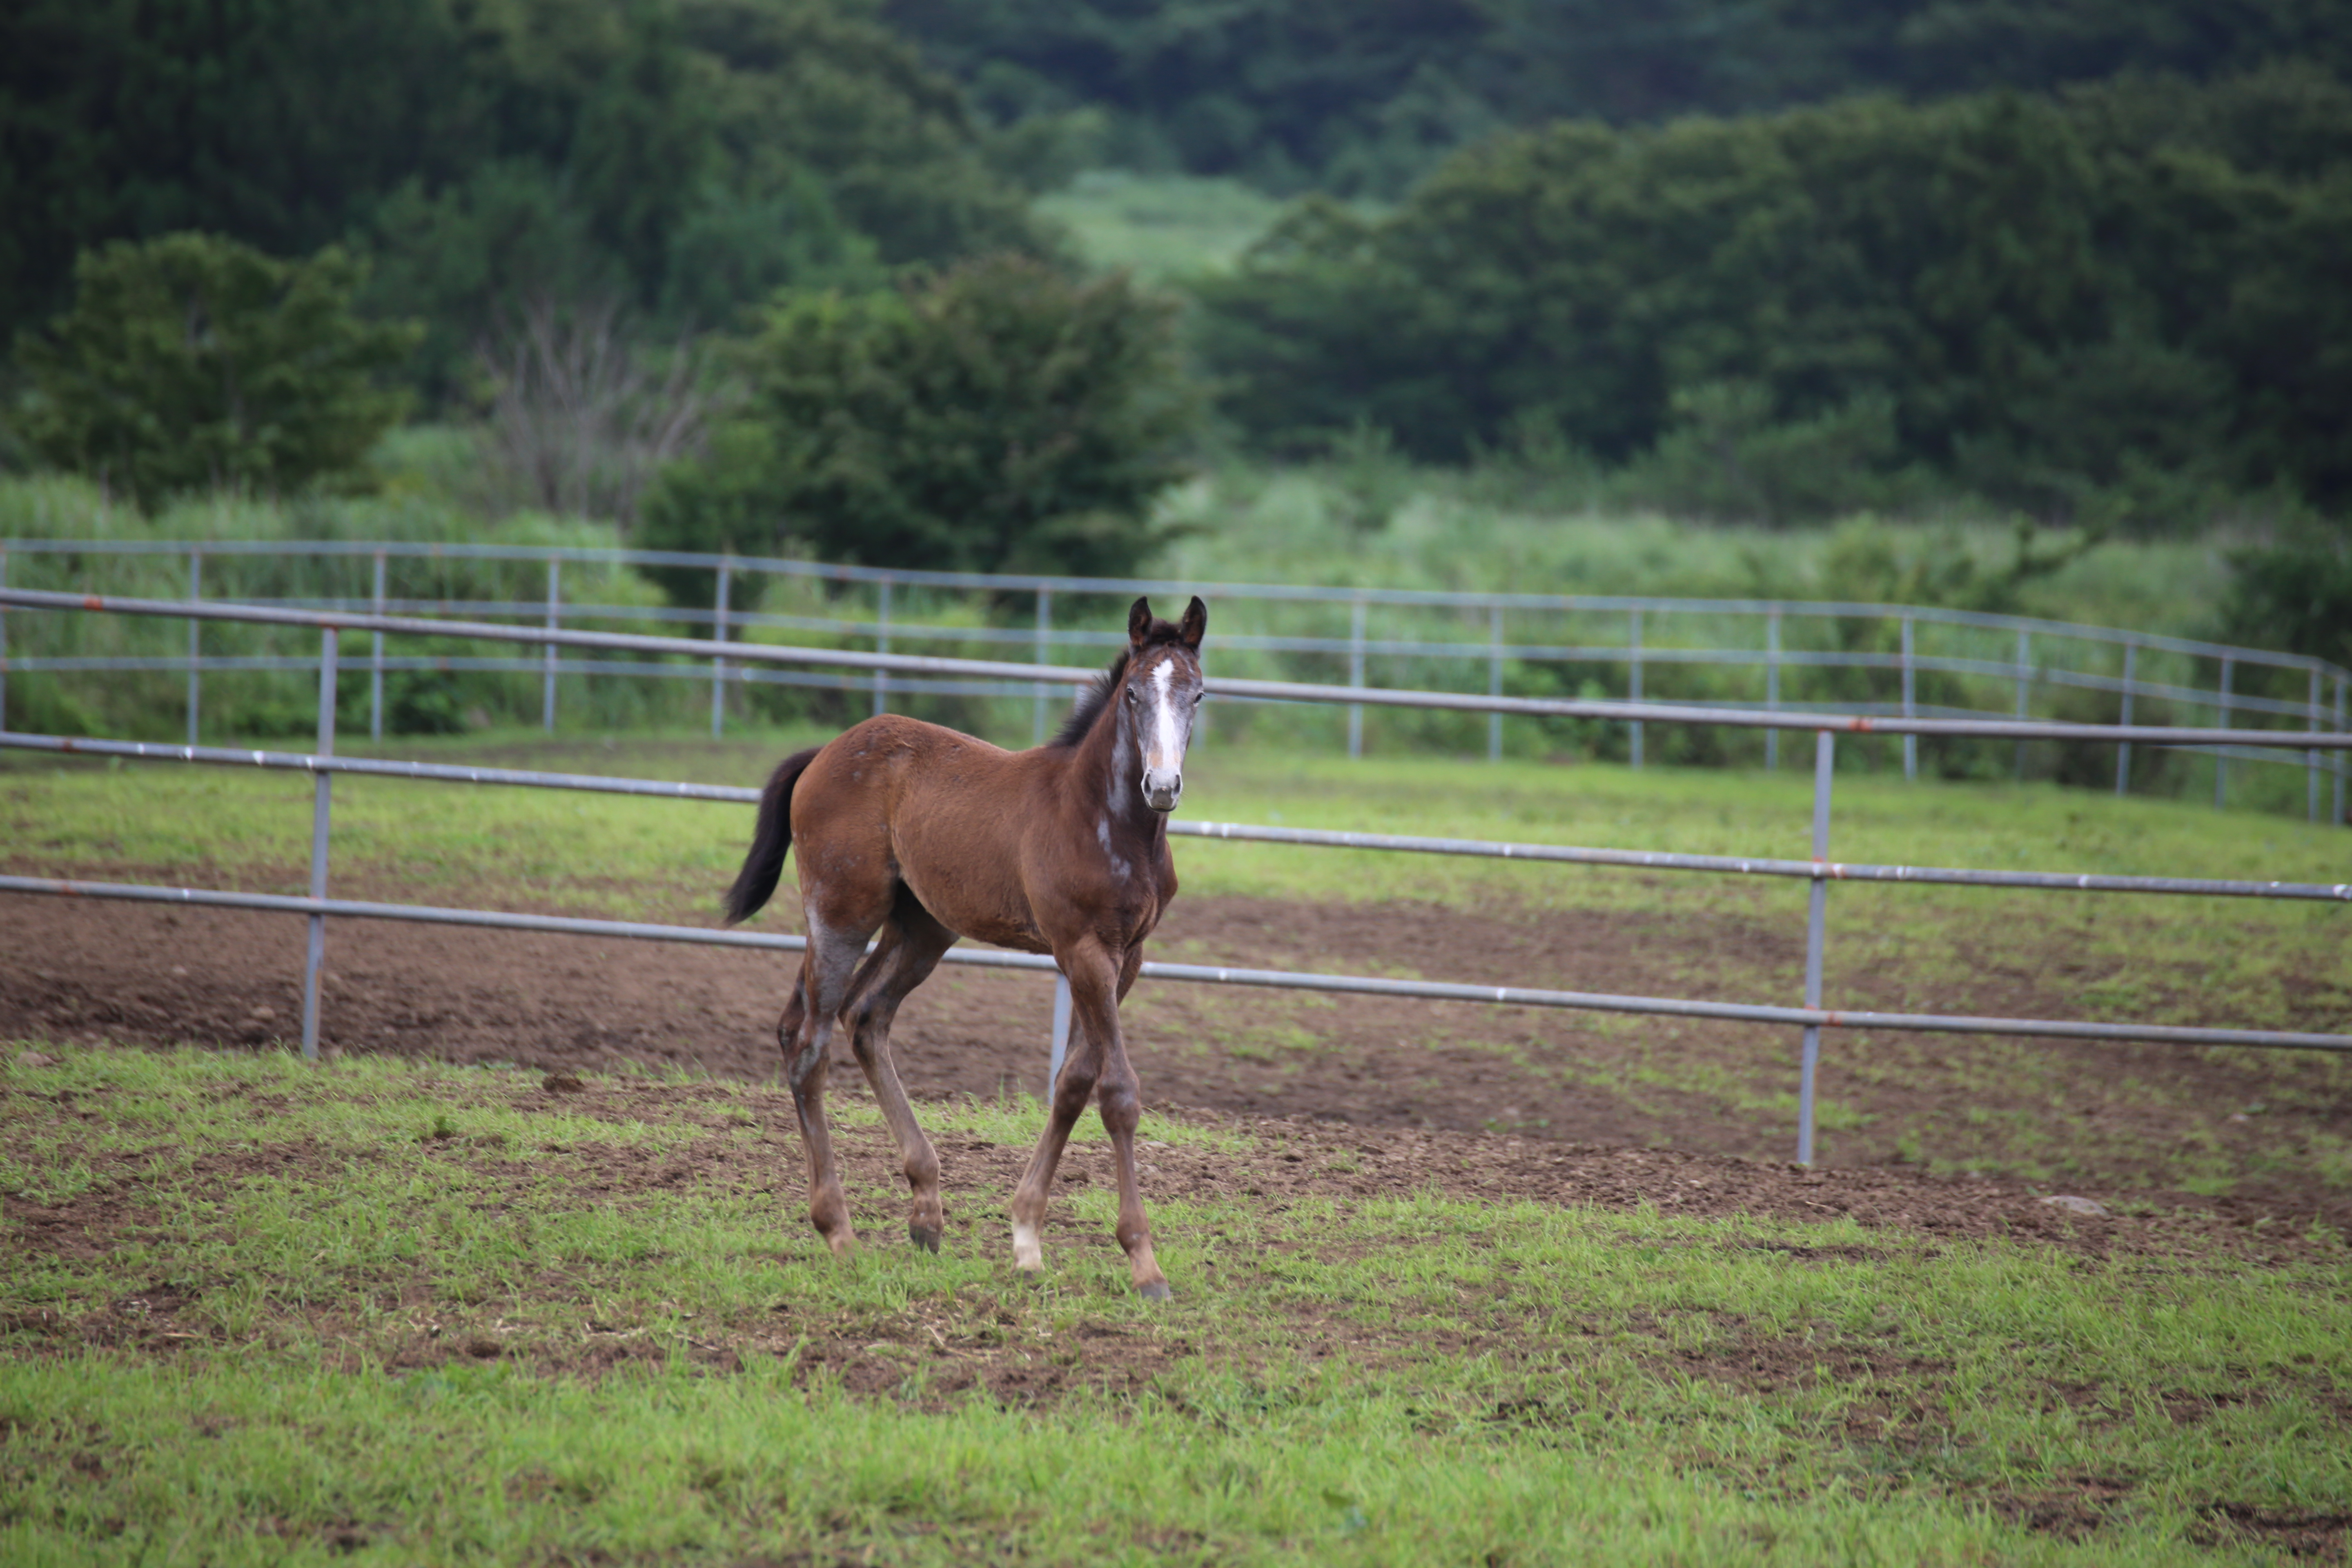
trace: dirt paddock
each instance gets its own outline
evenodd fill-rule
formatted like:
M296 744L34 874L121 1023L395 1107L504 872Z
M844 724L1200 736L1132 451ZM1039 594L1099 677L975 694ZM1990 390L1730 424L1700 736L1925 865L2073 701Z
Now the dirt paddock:
M1641 1148L1777 1167L1792 1151L1795 1031L1759 1026L1144 983L1128 1004L1130 1046L1150 1105L1374 1130L1498 1134L1538 1147ZM1864 1047L1832 1032L1824 1047L1824 1122L1822 1163L1928 1194L1919 1158L2042 1177L2006 1184L2020 1193L2081 1192L2352 1230L2352 1193L2262 1158L2265 1140L2352 1136L2352 1105L2305 1096L2292 1121L2231 1113L2280 1075L2310 1070L2289 1057L2027 1041L2038 1077L2012 1086L1949 1069L1979 1042L1879 1037ZM334 921L330 926L322 1034L329 1048L578 1071L670 1064L755 1081L776 1077L773 1026L792 962L780 954L373 921ZM1713 921L1566 912L1472 914L1407 904L1323 905L1247 900L1180 900L1154 943L1155 954L1193 960L1666 994L1740 995L1759 970L1796 969L1802 952L1790 932L1728 915ZM303 921L288 916L0 894L0 1037L260 1046L298 1037ZM902 1011L894 1037L903 1079L918 1099L1043 1090L1051 992L1045 977L943 967ZM2053 1101L2076 1108L2070 1167L2036 1172L1984 1143L1986 1129ZM2184 1134L2238 1141L2245 1173L2220 1197L2175 1192L2169 1157ZM1952 1010L2065 1012L2062 973L2043 981L1993 975ZM836 1093L866 1092L842 1044ZM399 889L348 888L346 896L395 898Z

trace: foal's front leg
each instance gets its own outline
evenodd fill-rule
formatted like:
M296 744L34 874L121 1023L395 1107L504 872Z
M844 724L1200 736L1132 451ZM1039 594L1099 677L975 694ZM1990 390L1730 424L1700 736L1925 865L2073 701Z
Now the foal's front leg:
M1057 957L1072 988L1074 1028L1070 1050L1059 1078L1051 1088L1049 1119L1012 1204L1015 1266L1027 1271L1043 1268L1041 1230L1053 1180L1072 1128L1099 1082L1101 1113L1117 1153L1120 1189L1119 1241L1128 1253L1135 1289L1149 1299L1166 1299L1171 1292L1155 1261L1134 1171L1132 1142L1140 1107L1136 1079L1123 1051L1118 1022L1118 1001L1139 963L1139 956L1113 955L1091 942Z
M1113 1144L1119 1194L1117 1237L1129 1258L1133 1287L1147 1300L1167 1300L1173 1294L1155 1258L1149 1225L1141 1201L1133 1142L1139 1119L1139 1082L1125 1053L1116 1009L1129 990L1141 966L1140 944L1129 950L1122 963L1113 1005L1110 1037L1097 1087L1097 1105Z

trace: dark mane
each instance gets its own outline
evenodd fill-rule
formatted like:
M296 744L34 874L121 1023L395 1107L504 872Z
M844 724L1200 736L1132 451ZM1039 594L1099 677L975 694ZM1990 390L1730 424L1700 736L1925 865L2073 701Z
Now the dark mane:
M1068 717L1047 744L1059 748L1074 747L1083 741L1126 678L1133 648L1132 644L1123 647L1084 691ZM1176 624L1155 618L1143 641L1146 648L1181 642L1181 629Z

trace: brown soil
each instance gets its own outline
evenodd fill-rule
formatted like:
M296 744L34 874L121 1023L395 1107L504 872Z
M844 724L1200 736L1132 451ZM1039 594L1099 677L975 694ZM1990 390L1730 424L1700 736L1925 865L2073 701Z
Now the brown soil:
M1794 1031L1751 1026L1144 983L1129 1003L1129 1046L1151 1104L1388 1129L1517 1133L1527 1145L1634 1146L1764 1162L1785 1161L1793 1148ZM1824 1042L1822 1093L1860 1125L1823 1128L1821 1159L1907 1192L1921 1174L1906 1157L1988 1170L2045 1171L2042 1186L2167 1209L2180 1203L2352 1232L2352 1191L2309 1176L2292 1158L2312 1139L2352 1139L2352 1106L2306 1054L2206 1052L2062 1041L2029 1041L2035 1074L1975 1070L1998 1047L1945 1037L1855 1038L1832 1032ZM673 1064L765 1082L777 1071L772 1026L787 980L786 958L705 948L366 921L331 925L322 1035L327 1048L572 1070ZM1795 988L1802 952L1793 931L1736 909L1642 915L1180 899L1152 946L1155 957L1656 994L1758 996L1760 974ZM260 1045L299 1035L303 921L242 912L0 894L0 1038ZM1051 991L1045 978L943 967L901 1012L895 1039L902 1078L918 1099L1043 1089ZM2070 968L2061 932L2040 975L1973 965L1955 986L1925 998L1869 973L1833 976L1838 994L1859 1005L2065 1016ZM2228 1198L2189 1198L2175 1191L2185 1142L2229 1173ZM2063 1114L2056 1148L2017 1149L1998 1141ZM91 870L118 879L179 880L186 868ZM834 1082L853 1095L866 1090L842 1044ZM400 888L343 885L343 896L402 899ZM434 902L512 902L438 892ZM703 924L709 917L681 905L667 917Z

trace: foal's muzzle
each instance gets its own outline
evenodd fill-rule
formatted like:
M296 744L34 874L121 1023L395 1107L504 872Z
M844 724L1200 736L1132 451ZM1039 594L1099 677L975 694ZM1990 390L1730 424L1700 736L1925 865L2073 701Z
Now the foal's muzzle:
M1146 768L1140 788L1147 804L1153 810L1164 813L1173 810L1181 799L1183 787L1181 771Z

